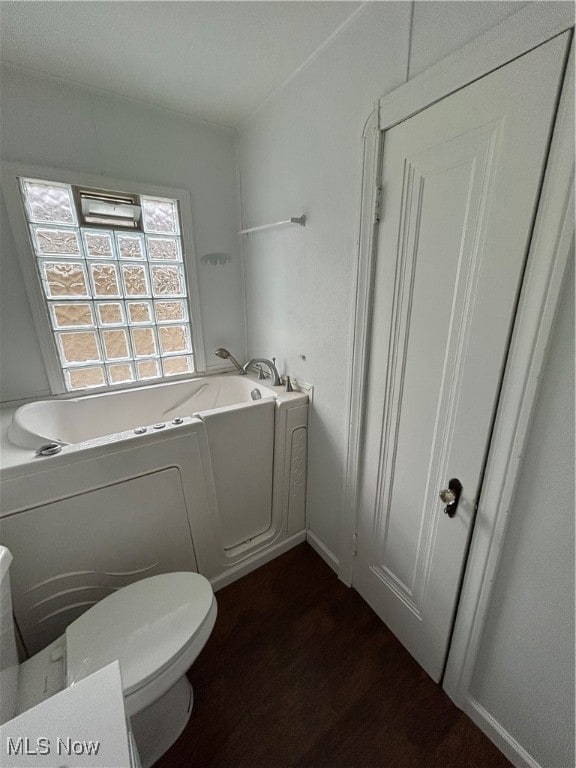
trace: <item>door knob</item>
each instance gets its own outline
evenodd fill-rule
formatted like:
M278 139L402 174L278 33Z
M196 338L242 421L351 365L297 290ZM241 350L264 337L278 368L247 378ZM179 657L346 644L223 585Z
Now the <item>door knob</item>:
M441 501L446 505L444 512L450 517L454 517L455 515L462 489L462 485L458 479L454 478L449 481L448 489L442 489L439 494Z
M456 494L453 490L449 489L442 489L439 494L442 501L443 502L448 505L453 504L456 499Z

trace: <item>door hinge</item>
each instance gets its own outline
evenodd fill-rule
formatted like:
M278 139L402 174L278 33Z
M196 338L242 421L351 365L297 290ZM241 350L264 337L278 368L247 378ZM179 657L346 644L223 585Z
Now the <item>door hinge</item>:
M382 208L382 186L377 186L375 191L374 208L374 222L375 224L379 222L381 218Z
M354 533L352 537L352 556L356 556L357 553L358 535L357 533Z

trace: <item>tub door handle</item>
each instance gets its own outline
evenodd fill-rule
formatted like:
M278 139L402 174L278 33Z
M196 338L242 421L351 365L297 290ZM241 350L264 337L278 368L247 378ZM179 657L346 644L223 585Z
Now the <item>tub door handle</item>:
M58 454L62 449L62 443L52 442L43 445L38 448L35 452L35 456L52 456Z

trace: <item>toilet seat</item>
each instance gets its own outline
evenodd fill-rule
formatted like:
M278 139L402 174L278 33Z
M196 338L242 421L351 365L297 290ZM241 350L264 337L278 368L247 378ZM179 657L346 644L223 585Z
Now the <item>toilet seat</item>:
M142 698L135 694L171 667L180 667L178 660L190 665L189 657L192 651L197 655L211 632L215 617L215 601L210 583L200 574L189 572L163 574L147 578L124 587L102 600L73 622L66 630L66 683L71 685L116 659L120 662L124 695L133 699Z

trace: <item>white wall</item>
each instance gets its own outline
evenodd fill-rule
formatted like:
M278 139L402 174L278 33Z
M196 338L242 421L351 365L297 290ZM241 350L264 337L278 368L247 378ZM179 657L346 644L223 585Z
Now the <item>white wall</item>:
M453 0L436 0L432 1L415 2L411 41L409 77L413 78L451 53L461 48L474 38L478 37L527 4L526 2L492 2Z
M281 369L315 385L309 442L308 511L311 528L332 552L337 553L342 497L342 479L345 456L347 395L353 292L354 261L360 187L362 128L377 96L404 83L410 19L410 3L396 2L384 4L371 2L340 35L276 97L269 102L241 133L240 146L243 222L245 226L279 220L305 212L310 216L305 229L293 228L250 235L245 242L245 264L247 288L249 355L278 356Z
M331 43L283 89L268 101L240 131L240 145L243 221L245 226L279 220L305 212L309 218L306 226L251 235L245 242L249 354L278 357L282 369L315 385L309 444L308 513L311 530L338 558L339 554L343 480L346 452L347 389L350 372L350 344L353 321L353 286L362 160L362 127L377 98L405 83L408 73L417 74L525 5L520 2L424 2L413 5L406 2L369 2Z
M218 367L221 363L212 353L220 345L233 347L241 359L245 353L244 291L237 233L238 218L237 170L234 132L180 116L172 112L84 90L13 68L2 67L1 96L2 160L66 169L190 190L207 364ZM3 401L48 394L48 383L4 205L2 200L2 238L0 248L0 315L2 362L0 373L0 392ZM200 263L200 257L207 253L227 253L232 257L229 263L216 266Z
M575 424L574 419L575 397L574 366L575 335L574 326L574 264L572 260L556 319L518 483L518 489L510 512L507 533L470 689L472 695L524 748L544 768L567 768L574 765L574 684L575 674L574 615L575 596L574 573Z

